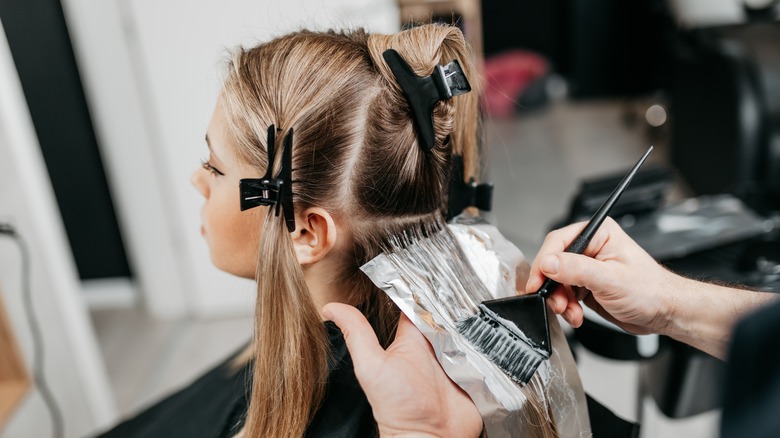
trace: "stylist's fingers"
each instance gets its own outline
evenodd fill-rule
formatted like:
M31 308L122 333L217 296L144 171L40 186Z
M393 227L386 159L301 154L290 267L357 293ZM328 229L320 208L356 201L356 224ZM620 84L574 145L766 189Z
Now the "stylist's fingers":
M553 254L545 255L540 262L540 270L546 276L560 283L575 286L584 287L594 292L602 290L610 285L612 281L609 266L603 262L583 255L568 253Z
M556 289L547 299L548 306L552 309L554 313L558 314L562 314L568 306L568 302L570 299L570 294L568 294L566 290L569 287L565 285L562 285Z
M429 351L433 352L432 348L427 340L424 336L402 311L401 313L395 339L396 342L408 342L421 345L425 345Z
M323 315L337 325L340 329L355 366L356 374L361 370L370 370L383 356L384 350L380 345L374 331L362 313L354 307L346 304L338 303L329 303L323 307Z
M564 297L563 304L561 307L560 302L556 302L556 307L560 309L558 313L563 315L570 306L572 302L576 302L571 286L566 284L561 284L555 289L558 291L562 291L557 295Z
M532 265L526 288L528 293L540 288L545 278L545 270L541 263L549 256L561 254L575 239L586 225L586 222L579 222L548 233ZM622 241L626 234L611 217L607 217L603 223L592 237L583 254L592 258L599 258L605 256L604 252L610 241L615 239Z
M563 252L571 241L573 241L584 225L577 223L548 233L536 257L531 266L529 277L526 286L526 291L530 293L539 289L545 280L544 276L540 269L540 261L545 255Z
M567 285L560 285L547 299L548 305L551 307L554 313L559 314L570 324L575 327L579 327L582 323L583 311L572 287Z
M582 307L576 299L573 299L568 302L566 310L562 313L562 317L571 325L576 328L582 324L584 316Z

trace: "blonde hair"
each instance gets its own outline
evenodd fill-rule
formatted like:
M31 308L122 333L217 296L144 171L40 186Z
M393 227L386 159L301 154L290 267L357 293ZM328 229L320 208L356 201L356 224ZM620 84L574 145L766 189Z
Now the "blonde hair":
M438 103L434 111L435 147L427 153L419 147L408 104L381 55L386 49L395 48L418 75L430 75L435 65L458 59L473 87L477 88L471 54L459 29L444 25L425 25L392 35L370 35L361 30L344 33L300 31L252 48L239 50L233 56L222 91L229 131L239 157L264 172L266 165L266 131L272 123L284 133L293 128L292 200L296 211L319 205L348 226L352 244L336 277L344 284L346 301L362 310L373 326L382 344L389 344L398 320L398 308L359 271L359 267L380 252L390 236L444 226L452 153L464 156L466 179L476 175L478 132L477 91ZM328 377L329 341L306 283L282 216L270 209L262 226L257 271L257 295L252 392L243 437L302 437L322 401ZM284 135L277 135L277 150L281 150Z

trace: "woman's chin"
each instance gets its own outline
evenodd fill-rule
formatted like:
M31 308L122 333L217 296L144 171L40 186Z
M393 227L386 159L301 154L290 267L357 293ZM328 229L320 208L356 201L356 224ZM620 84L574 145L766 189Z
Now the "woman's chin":
M239 277L248 279L253 280L255 279L255 274L254 270L244 269L244 267L239 267L235 266L235 264L227 262L222 258L217 257L212 251L211 256L211 261L214 266L221 271Z

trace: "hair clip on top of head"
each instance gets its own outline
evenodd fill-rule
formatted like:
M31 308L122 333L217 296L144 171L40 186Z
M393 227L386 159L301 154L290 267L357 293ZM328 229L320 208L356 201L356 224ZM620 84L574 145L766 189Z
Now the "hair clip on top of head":
M458 61L454 60L446 65L437 65L431 75L427 77L417 76L405 60L393 48L383 52L383 57L389 66L409 103L420 143L424 150L429 151L434 147L433 109L439 101L448 100L455 96L467 93L471 91L470 85Z
M281 209L289 232L293 232L295 228L295 223L292 196L291 165L293 131L291 127L285 138L281 167L279 173L276 177L272 177L272 171L275 155L275 138L276 128L272 124L268 129L267 138L267 153L268 163L265 175L259 179L241 179L239 184L240 192L240 206L241 212L261 205L268 206L276 205L275 213L278 217Z

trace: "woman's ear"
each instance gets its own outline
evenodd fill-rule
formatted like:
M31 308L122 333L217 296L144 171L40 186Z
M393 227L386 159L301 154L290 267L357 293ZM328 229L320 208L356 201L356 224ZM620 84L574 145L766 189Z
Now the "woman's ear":
M332 216L325 209L314 207L305 210L296 215L296 229L292 234L293 243L297 258L299 263L303 266L314 264L324 258L331 250L335 245L337 241L337 231L335 222Z

